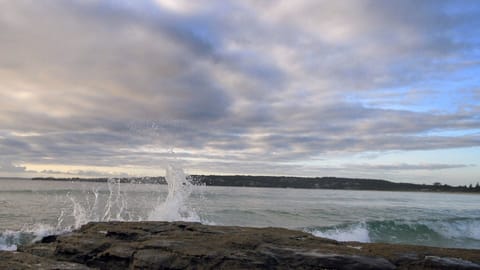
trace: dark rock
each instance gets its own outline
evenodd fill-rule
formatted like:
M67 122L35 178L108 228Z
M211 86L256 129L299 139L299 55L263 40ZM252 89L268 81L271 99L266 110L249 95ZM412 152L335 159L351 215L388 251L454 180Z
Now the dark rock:
M384 244L343 243L332 240L315 237L307 233L278 228L253 228L203 225L198 223L174 222L105 222L87 224L78 230L70 233L47 239L41 243L21 247L19 252L4 252L0 254L0 269L188 269L480 269L480 250L449 249L417 246Z
M426 256L423 260L417 261L412 263L411 266L418 266L423 269L440 269L444 268L460 270L480 270L480 265L475 263L457 258L443 258L436 256Z
M42 238L40 242L43 243L51 243L56 241L57 237L57 235L48 235L50 236L46 236Z
M9 270L27 270L25 269L34 270L91 270L96 268L91 268L81 264L69 262L59 261L53 259L42 257L36 256L28 253L22 252L16 252L0 251L0 269Z
M40 242L31 245L21 246L18 249L19 252L23 252L42 257L53 257L53 256L55 252L56 245L53 243L45 244Z

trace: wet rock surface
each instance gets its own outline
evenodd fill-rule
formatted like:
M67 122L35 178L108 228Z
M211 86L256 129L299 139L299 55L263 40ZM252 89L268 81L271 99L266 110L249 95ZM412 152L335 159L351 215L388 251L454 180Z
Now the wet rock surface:
M100 222L87 224L80 229L61 236L44 238L41 242L19 248L18 252L0 252L0 269L179 269L480 269L480 250L448 249L418 246L348 242L346 243L315 237L307 233L277 228L252 228L202 225L197 223L175 222Z

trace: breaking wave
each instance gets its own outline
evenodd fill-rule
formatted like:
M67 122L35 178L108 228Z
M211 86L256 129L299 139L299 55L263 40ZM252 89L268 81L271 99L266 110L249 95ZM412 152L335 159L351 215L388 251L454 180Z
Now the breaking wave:
M339 241L376 242L415 244L428 245L444 247L469 248L480 249L480 218L450 218L448 219L433 219L417 220L413 221L409 220L391 220L369 221L339 225L338 226L306 228L305 231L309 232L316 236L333 239Z

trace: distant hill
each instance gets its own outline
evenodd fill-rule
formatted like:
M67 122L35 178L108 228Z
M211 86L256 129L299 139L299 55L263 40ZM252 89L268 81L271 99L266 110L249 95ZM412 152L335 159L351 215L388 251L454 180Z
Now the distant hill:
M257 187L282 188L326 189L353 190L403 191L443 192L463 192L480 193L480 186L453 186L437 183L431 185L407 183L399 183L376 179L347 178L331 177L317 177L313 178L303 177L267 176L233 175L234 176L212 175L193 175L189 178L196 184L203 184L209 186ZM135 178L114 178L121 183L137 183L160 184L166 184L165 177L139 177ZM38 177L31 180L69 181L98 182L107 182L110 178L68 178Z
M476 192L480 193L480 187L477 183L475 187L443 185L439 183L432 185L405 183L397 183L384 180L374 179L347 178L331 177L318 177L314 178L300 177L268 176L248 176L243 175L227 176L207 175L209 176L193 175L194 182L206 184L208 186L228 186L251 187L266 187L289 188L322 189L360 190L402 191L462 192Z

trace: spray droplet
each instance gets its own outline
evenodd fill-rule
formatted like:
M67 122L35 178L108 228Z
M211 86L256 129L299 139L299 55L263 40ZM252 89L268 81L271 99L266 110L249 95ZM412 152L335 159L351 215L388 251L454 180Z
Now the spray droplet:
M149 215L149 220L176 221L182 220L183 221L200 221L199 216L189 204L189 198L195 187L187 177L182 169L173 165L169 165L166 170L166 179L168 186L168 194L166 200L155 208Z

